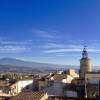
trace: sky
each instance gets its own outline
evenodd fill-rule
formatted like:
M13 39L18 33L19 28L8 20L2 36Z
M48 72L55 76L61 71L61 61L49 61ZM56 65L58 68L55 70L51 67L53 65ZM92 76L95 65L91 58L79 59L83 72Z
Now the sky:
M30 61L44 62L47 63L64 64L69 65L67 64L74 65L79 65L79 61L81 57L81 53L84 46L85 45L87 46L87 50L89 54L89 57L94 65L100 66L100 60L99 62L100 56L100 0L0 0L0 58L7 57L17 58Z

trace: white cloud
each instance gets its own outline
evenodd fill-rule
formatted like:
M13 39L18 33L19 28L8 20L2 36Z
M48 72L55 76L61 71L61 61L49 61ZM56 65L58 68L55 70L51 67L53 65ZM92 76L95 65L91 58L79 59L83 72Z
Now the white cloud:
M0 53L17 53L26 52L30 50L31 48L32 47L29 48L30 45L32 45L31 40L21 41L12 41L8 40L10 41L6 40L0 40Z
M17 41L5 40L0 40L0 45L27 45L31 44L32 41L31 40L21 41Z
M51 43L48 43L43 46L41 47L45 49L44 52L47 53L51 53L64 52L73 52L77 51L75 52L82 51L80 50L84 47L81 45L67 44Z
M59 48L64 48L66 45L54 43L47 43L41 47L45 49L46 49Z
M58 53L57 55L56 53L56 56L61 57L80 57L80 55L78 54L64 54L66 53L62 54Z
M13 46L9 45L11 46L0 46L0 53L17 53L24 52L28 50L26 47L17 46Z
M82 50L80 49L53 49L49 50L45 50L44 53L60 53L63 52L61 53L66 52L80 52Z
M41 37L47 39L45 38L50 39L56 39L54 38L58 39L56 38L61 38L61 36L59 36L59 32L58 31L50 30L45 30L33 29L32 32L33 33L37 36Z
M99 53L100 53L100 49L98 49L94 48L96 49L92 48L87 50L90 52Z
M61 45L57 44L59 45L55 44L55 49L54 47L53 49L54 45L50 45L51 47L49 49L49 47L43 51L45 52L43 53L59 53L70 52L68 53L73 52L81 52L83 48L83 46L81 45L72 45L74 44L67 45L69 44L65 45L63 45L59 44ZM87 51L89 52L96 53L100 53L100 49L98 48L88 47Z

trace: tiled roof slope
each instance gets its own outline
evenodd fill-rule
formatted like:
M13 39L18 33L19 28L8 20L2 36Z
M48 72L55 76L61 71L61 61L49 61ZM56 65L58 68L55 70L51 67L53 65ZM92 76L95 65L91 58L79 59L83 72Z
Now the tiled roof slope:
M11 98L11 100L39 100L47 93L41 92L22 92L16 96Z

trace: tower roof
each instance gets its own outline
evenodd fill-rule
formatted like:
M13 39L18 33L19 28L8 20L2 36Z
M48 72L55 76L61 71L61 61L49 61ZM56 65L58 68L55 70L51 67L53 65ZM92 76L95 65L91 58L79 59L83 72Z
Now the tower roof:
M82 58L88 58L87 47L85 45L82 52Z

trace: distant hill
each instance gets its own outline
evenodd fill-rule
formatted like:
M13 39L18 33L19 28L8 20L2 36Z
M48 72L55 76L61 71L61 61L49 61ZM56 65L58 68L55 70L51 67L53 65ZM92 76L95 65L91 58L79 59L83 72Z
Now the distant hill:
M39 70L39 71L46 70L58 70L72 68L73 67L74 68L77 66L66 65L62 65L52 64L42 63L34 62L24 61L19 59L9 58L4 58L0 59L0 69L4 70L3 69L7 70L5 69L10 70L21 70L19 69L26 70L36 70L34 71Z

